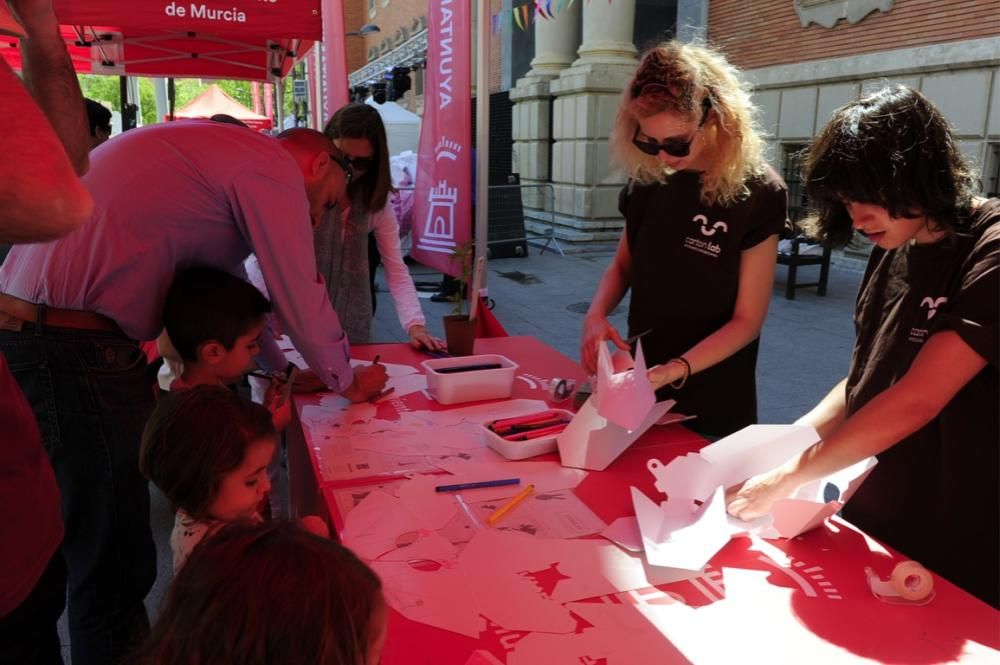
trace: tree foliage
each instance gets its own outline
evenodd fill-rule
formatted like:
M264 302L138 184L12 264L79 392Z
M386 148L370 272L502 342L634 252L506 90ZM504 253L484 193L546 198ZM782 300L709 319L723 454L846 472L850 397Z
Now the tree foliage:
M175 108L180 109L187 105L210 85L215 84L241 104L252 109L251 81L195 79L175 79ZM90 75L82 74L78 76L83 96L105 103L114 110L120 112L120 85L118 76ZM140 77L139 82L140 105L143 125L155 124L163 119L157 117L156 98L152 79ZM293 112L292 86L289 79L284 91L284 109L286 116Z

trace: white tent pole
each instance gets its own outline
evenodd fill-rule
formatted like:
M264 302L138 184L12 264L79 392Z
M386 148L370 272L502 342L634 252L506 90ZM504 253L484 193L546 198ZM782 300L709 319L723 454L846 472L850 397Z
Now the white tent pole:
M475 32L477 40L476 79L477 120L476 153L476 209L475 232L476 244L475 257L486 257L488 236L489 132L489 78L491 22L490 5L489 0L480 0L478 4L477 28ZM487 271L484 269L481 288L485 289L487 285Z

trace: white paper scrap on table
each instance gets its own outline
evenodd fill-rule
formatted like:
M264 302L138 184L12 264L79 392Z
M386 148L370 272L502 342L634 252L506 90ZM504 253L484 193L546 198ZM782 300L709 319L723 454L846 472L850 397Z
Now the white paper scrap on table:
M457 553L455 547L444 538L430 530L421 527L421 520L400 499L381 491L374 491L362 500L346 518L340 541L359 556L367 560L397 560L428 559L439 560L453 558Z
M641 427L656 402L655 393L648 379L641 341L637 341L634 368L615 374L606 341L598 345L598 369L596 381L596 390L592 398L597 414L628 432L635 431Z
M481 614L478 601L468 577L452 565L427 565L426 569L416 567L436 562L398 562L376 561L369 564L382 581L383 591L388 604L410 620L444 629L477 639L487 626Z
M461 509L456 501L455 493L449 492L438 492L434 489L440 485L448 484L448 475L416 475L400 485L396 491L400 501L415 518L415 526L424 529L435 530L443 528L454 516L456 512Z
M484 500L504 498L517 494L529 484L535 485L535 493L543 493L558 490L575 488L587 475L587 471L563 467L556 461L502 461L494 463L482 462L466 462L458 460L447 460L439 463L438 467L454 475L447 482L451 484L486 481L510 478L520 478L520 484L488 488L482 488L464 493L468 500Z
M707 501L700 506L690 499L675 496L658 505L636 488L631 487L632 497L647 559L651 565L690 570L701 570L708 562L730 540L730 530L726 519L724 491L720 486Z
M485 442L479 429L467 424L447 426L407 422L405 418L398 421L383 421L378 419L370 421L365 428L357 428L343 434L351 436L351 446L357 450L365 450L402 455L422 455L445 454L457 451L481 449L485 447ZM411 416L405 412L402 416Z
M641 552L644 550L641 532L636 517L632 516L618 518L600 533L603 537L631 552Z
M492 527L495 531L514 531L540 538L555 539L576 538L601 532L607 525L584 503L570 489L539 493L534 493L523 500L513 509L504 514ZM481 501L475 500L477 489L463 492L463 500L477 517L480 525L486 525L489 516L502 506L506 499Z

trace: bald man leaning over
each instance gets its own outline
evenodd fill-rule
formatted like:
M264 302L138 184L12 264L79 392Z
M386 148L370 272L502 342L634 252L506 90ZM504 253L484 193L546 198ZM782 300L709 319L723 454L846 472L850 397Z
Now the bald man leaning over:
M81 631L112 632L115 640L126 640L134 617L145 615L141 604L155 577L155 552L150 533L148 488L138 469L139 437L152 406L153 391L137 341L156 338L162 328L161 313L166 292L177 271L197 263L237 273L250 253L257 255L280 324L323 383L358 402L377 394L387 381L382 366L351 370L348 343L316 270L311 229L344 195L349 168L331 142L318 132L294 129L274 139L244 128L205 120L173 123L129 131L92 153L90 171L82 180L94 199L94 215L83 228L53 243L15 247L0 270L0 312L7 323L0 331L0 344L39 420L60 488L66 527L63 549L69 569L71 625L77 616Z

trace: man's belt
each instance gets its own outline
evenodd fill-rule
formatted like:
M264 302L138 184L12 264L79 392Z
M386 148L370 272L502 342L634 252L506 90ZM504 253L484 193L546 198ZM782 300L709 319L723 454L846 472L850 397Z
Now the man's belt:
M122 334L121 330L114 320L97 313L78 310L63 309L46 306L43 307L10 295L0 293L0 329L20 331L24 323L34 324L38 323L46 326L110 332Z

